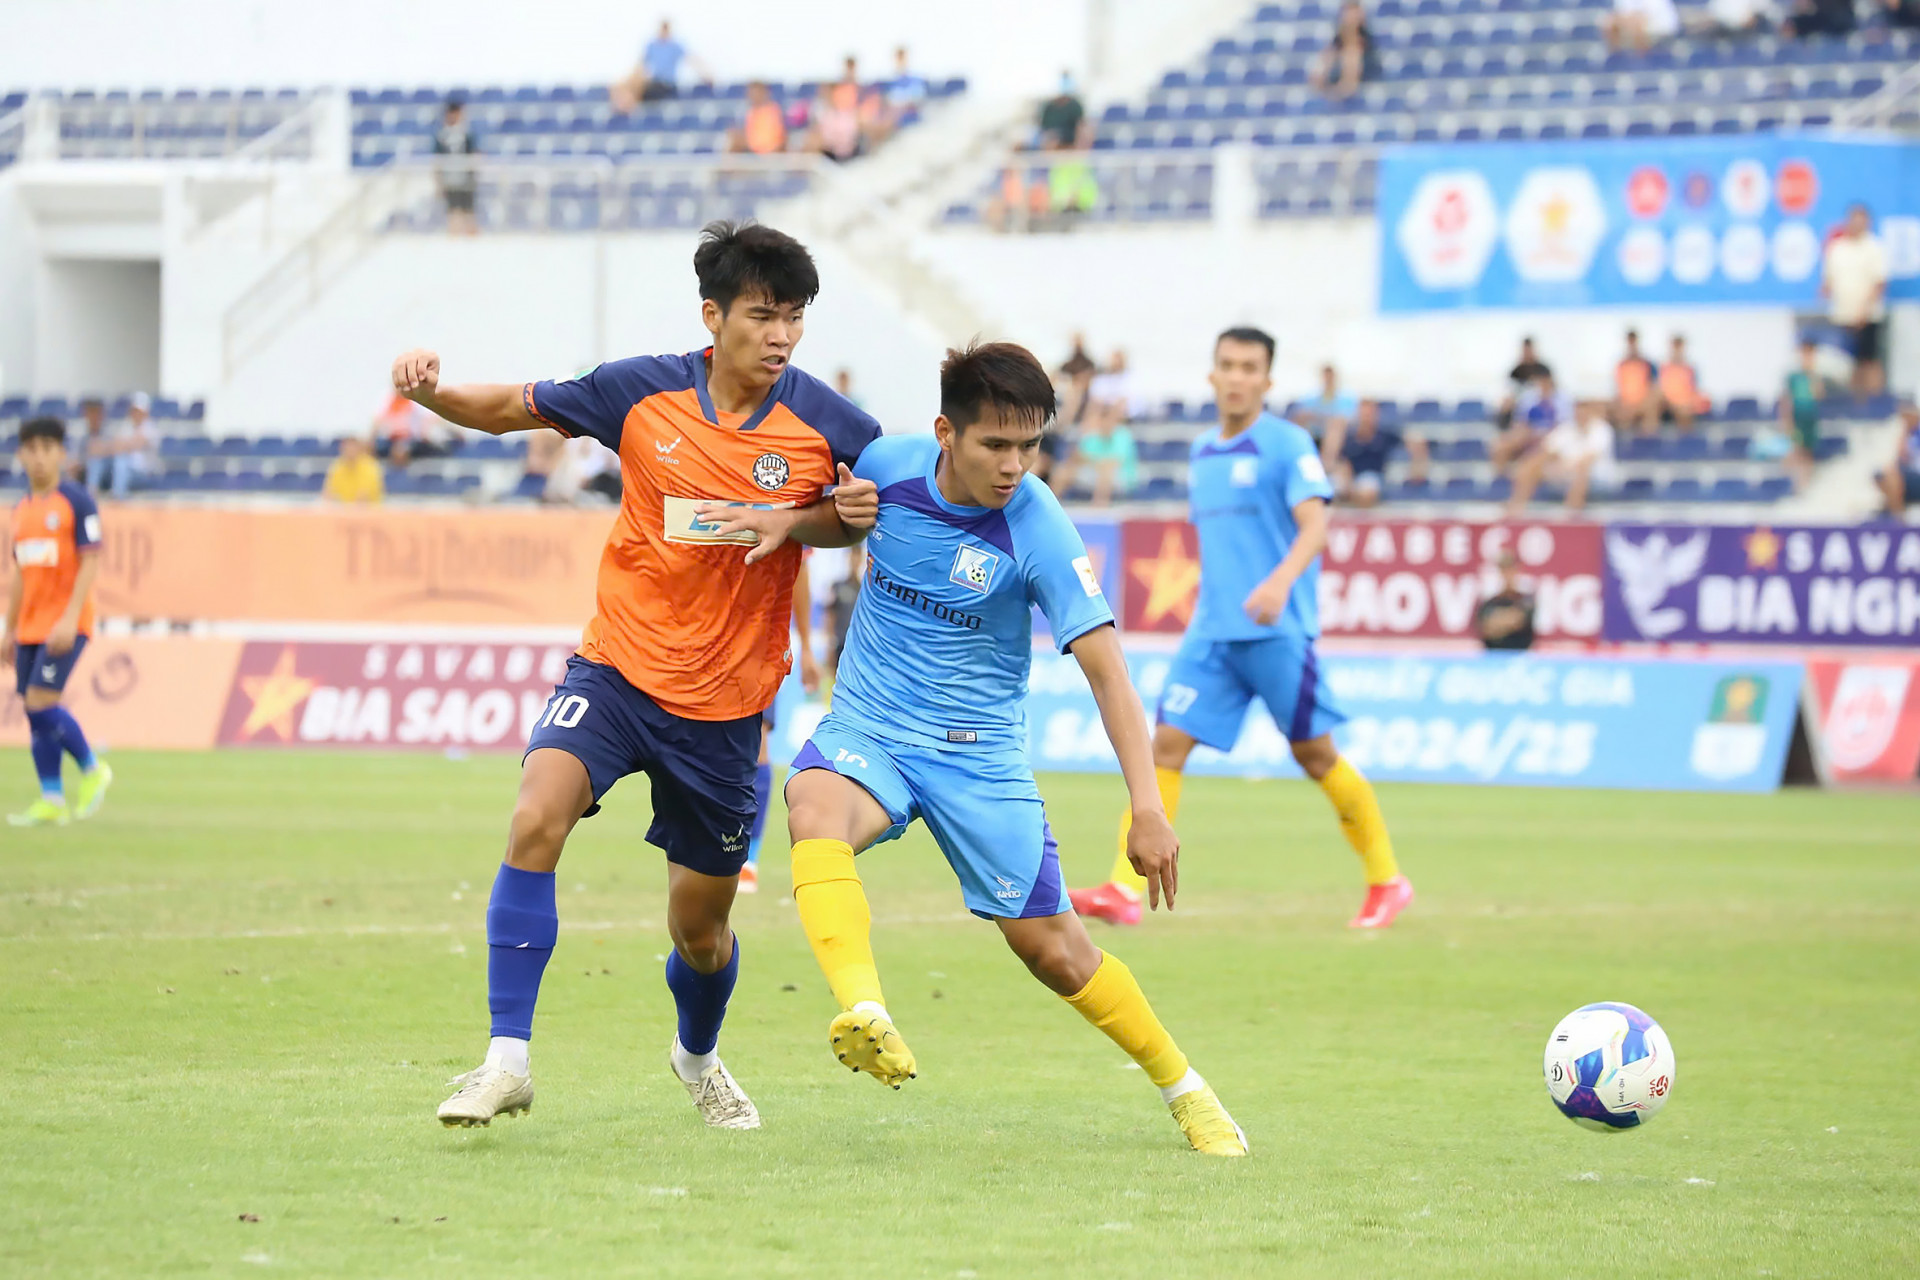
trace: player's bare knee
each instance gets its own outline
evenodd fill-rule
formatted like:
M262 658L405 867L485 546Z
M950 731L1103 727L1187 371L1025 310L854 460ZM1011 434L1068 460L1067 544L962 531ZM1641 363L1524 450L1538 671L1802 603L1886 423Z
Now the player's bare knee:
M509 843L506 858L508 865L524 870L550 872L557 863L575 818L558 805L545 799L523 795L516 804L510 823Z
M1178 771L1183 769L1195 745L1195 740L1186 734L1163 724L1156 728L1153 740L1153 754L1156 767Z
M1329 735L1318 738L1290 744L1293 756L1307 776L1316 781L1323 779L1338 764L1339 754Z

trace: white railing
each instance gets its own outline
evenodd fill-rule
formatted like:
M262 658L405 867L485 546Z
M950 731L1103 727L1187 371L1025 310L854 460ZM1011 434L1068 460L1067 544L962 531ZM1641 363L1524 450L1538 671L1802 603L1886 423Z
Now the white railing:
M1907 116L1904 127L1910 130L1920 124L1920 63L1915 63L1894 76L1881 90L1837 112L1833 124L1836 129L1894 129L1903 127L1899 117Z
M28 113L27 104L23 105L13 111L0 116L0 165L4 165L20 158L25 149L27 136Z

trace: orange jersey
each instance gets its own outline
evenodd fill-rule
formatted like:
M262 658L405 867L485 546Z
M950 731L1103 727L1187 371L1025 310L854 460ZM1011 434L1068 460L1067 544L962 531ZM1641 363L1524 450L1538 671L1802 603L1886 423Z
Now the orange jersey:
M702 501L808 506L835 482L837 463L851 464L880 431L877 422L818 380L789 365L758 410L749 416L716 413L708 393L703 350L682 356L640 357L606 363L576 380L527 383L522 394L529 413L567 436L591 435L615 451L621 460L623 500L599 568L596 612L579 651L588 660L610 665L666 710L689 719L719 722L763 712L790 668L789 617L802 549L792 542L750 567L740 541L722 541L692 511Z
M18 641L23 644L43 643L72 600L83 552L101 546L101 523L95 501L84 487L64 480L42 496L30 493L14 506L10 527L13 557L23 585L22 607L18 625ZM94 619L94 604L90 597L81 604L78 627L79 635L91 635Z

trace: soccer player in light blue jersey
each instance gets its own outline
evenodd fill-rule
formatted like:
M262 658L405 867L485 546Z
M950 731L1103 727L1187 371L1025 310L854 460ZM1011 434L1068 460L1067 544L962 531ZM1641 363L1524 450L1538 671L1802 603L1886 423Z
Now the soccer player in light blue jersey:
M1360 856L1369 890L1352 928L1385 928L1414 896L1398 865L1372 786L1337 750L1330 731L1345 720L1320 674L1315 645L1319 632L1318 583L1333 490L1308 431L1265 410L1275 344L1269 335L1255 328L1234 328L1217 338L1211 381L1219 408L1220 426L1201 435L1192 446L1189 485L1191 513L1199 538L1201 575L1196 609L1162 692L1153 746L1158 783L1169 815L1177 811L1183 767L1197 742L1226 752L1235 744L1250 703L1258 697L1289 740L1295 760L1329 797L1348 842ZM1145 885L1123 855L1105 885L1072 894L1079 912L1118 924L1138 923ZM1131 814L1121 817L1121 848L1127 848Z
M853 473L879 486L880 514L870 539L867 579L854 610L831 709L796 759L787 784L795 906L840 1008L829 1030L837 1059L898 1089L917 1066L886 1008L870 942L870 914L854 856L923 820L958 878L967 907L995 924L1031 973L1122 1047L1153 1081L1194 1149L1221 1156L1246 1155L1245 1137L1161 1024L1128 968L1093 944L1064 891L1056 847L1027 755L1026 696L1035 604L1086 675L1120 763L1132 803L1128 856L1154 906L1176 896L1178 843L1156 788L1148 726L1087 551L1050 489L1030 472L1056 404L1044 367L1024 348L999 342L950 353L941 370L941 410L933 435L884 437L865 448ZM721 526L777 540L791 513L742 510Z

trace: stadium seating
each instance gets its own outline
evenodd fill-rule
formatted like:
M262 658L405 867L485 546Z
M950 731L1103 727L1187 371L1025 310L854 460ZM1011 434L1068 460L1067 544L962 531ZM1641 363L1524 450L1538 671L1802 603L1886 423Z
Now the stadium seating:
M1766 503L1788 495L1791 489L1779 463L1750 458L1755 432L1778 419L1772 406L1741 396L1705 416L1692 434L1623 439L1617 452L1622 485L1617 492L1595 495L1595 503ZM256 495L317 495L337 443L315 435L208 438L193 429L204 416L203 405L155 400L155 419L177 425L162 437L155 496ZM1432 463L1425 485L1407 484L1403 466L1395 465L1382 498L1388 503L1496 502L1508 496L1508 481L1494 476L1487 460L1489 408L1479 399L1451 403L1423 399L1381 403L1382 422L1428 441ZM537 489L512 484L525 456L525 440L480 437L466 439L451 457L415 460L405 471L387 473L389 496L412 499L471 499L485 486L522 500L537 496ZM1140 502L1184 500L1187 453L1193 437L1217 419L1213 403L1169 400L1134 425L1141 463ZM1846 453L1852 426L1885 418L1894 408L1889 396L1863 405L1838 400L1827 405L1821 459ZM19 421L25 416L77 407L77 398L50 397L34 402L15 397L0 402L0 455L11 456ZM17 491L24 482L18 471L0 472L0 490ZM1552 501L1557 495L1547 488L1539 500Z
M1087 216L1098 219L1154 220L1211 216L1211 169L1204 156L1182 155L1230 143L1253 145L1262 217L1366 211L1373 207L1376 174L1373 149L1387 144L1728 134L1826 126L1845 105L1874 93L1920 54L1920 32L1869 27L1845 38L1684 39L1635 55L1608 52L1599 28L1609 0L1371 0L1367 5L1381 72L1348 100L1332 102L1309 86L1309 73L1330 33L1338 0L1264 4L1192 66L1169 69L1144 100L1099 107L1091 158L1100 197ZM947 208L948 223L972 223L1001 184L996 173L984 175L977 195ZM1685 0L1682 11L1699 12L1704 0Z

